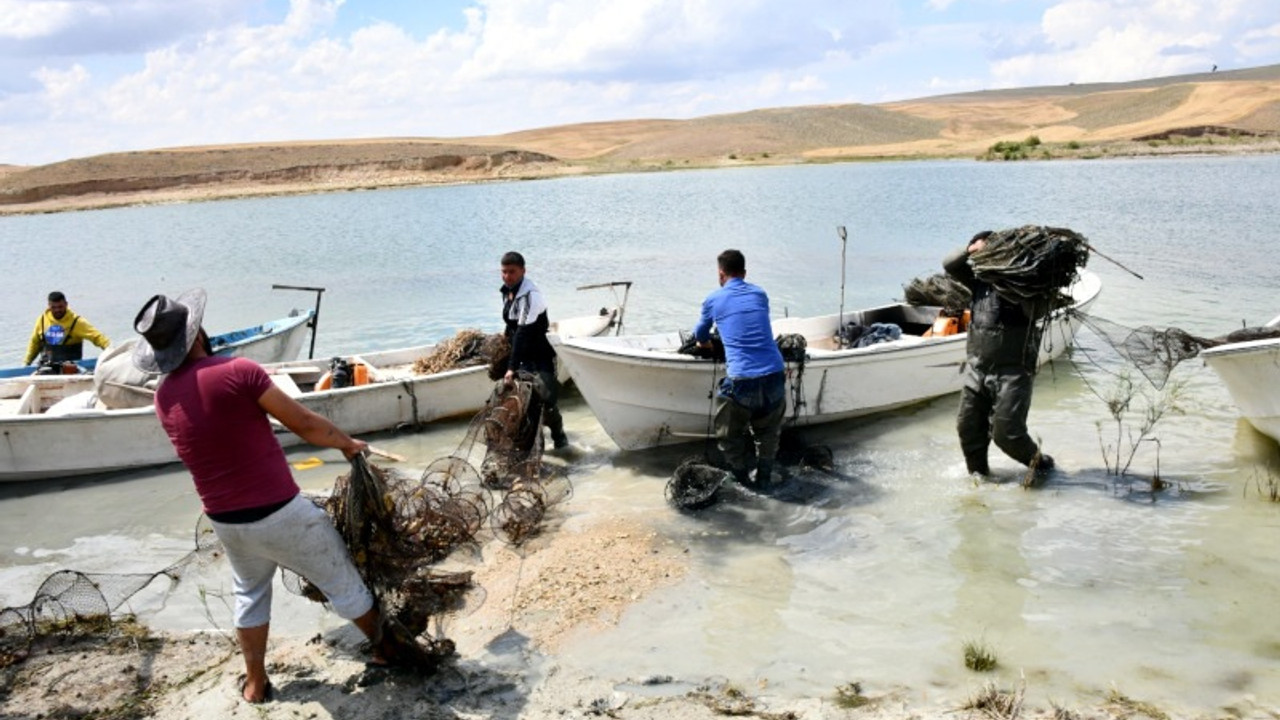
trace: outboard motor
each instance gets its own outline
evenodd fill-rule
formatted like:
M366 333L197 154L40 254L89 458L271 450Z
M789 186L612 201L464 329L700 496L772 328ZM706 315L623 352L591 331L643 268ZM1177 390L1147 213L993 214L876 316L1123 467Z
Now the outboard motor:
M344 388L353 386L353 372L350 364L344 359L340 357L335 357L330 360L331 388Z

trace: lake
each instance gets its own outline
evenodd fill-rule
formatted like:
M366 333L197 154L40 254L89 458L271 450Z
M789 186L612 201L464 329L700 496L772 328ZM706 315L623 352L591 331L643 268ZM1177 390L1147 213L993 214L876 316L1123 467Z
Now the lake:
M620 454L574 392L565 401L568 431L582 451L569 467L576 494L561 511L575 518L602 507L643 514L691 552L690 578L637 603L614 629L570 642L560 660L610 678L666 674L693 681L713 675L748 685L767 678L770 692L821 695L855 679L874 692L900 687L957 694L984 681L960 664L963 643L980 639L1000 656L1002 683L1026 676L1031 701L1103 698L1111 687L1166 708L1221 709L1246 696L1280 699L1279 568L1272 557L1280 506L1259 496L1269 477L1280 481L1280 448L1241 422L1223 386L1198 359L1174 372L1179 410L1158 423L1160 492L1149 489L1157 460L1154 443L1142 445L1124 479L1108 474L1100 446L1115 439L1116 425L1097 393L1115 384L1098 338L1084 333L1075 352L1040 373L1029 424L1062 469L1036 490L1023 490L1016 465L992 451L995 481L976 485L967 477L953 429L957 397L809 432L806 439L832 448L839 474L811 479L807 503L742 496L695 517L673 513L663 502L662 483L688 448ZM840 224L848 228L844 307L875 305L900 297L907 280L938 271L942 257L978 231L1036 223L1071 228L1145 280L1095 256L1088 267L1104 280L1094 314L1128 326L1178 327L1206 337L1265 322L1280 313L1273 253L1280 214L1280 156L992 163L961 161L893 162L689 171L242 200L0 218L6 273L0 289L0 365L16 364L49 290L63 290L73 307L116 341L128 338L133 316L150 294L203 286L210 293L205 326L215 332L260 322L312 304L311 295L270 290L272 283L324 286L316 355L398 347L442 339L465 327L497 330L499 255L520 249L557 318L583 314L612 302L608 293L574 288L614 280L633 280L626 329L638 332L689 328L716 280L715 255L730 246L746 253L749 279L769 291L775 315L826 314L839 308L842 282ZM198 507L185 473L169 468L108 479L0 488L0 605L26 603L43 575L61 567L118 572L157 569L187 550ZM378 441L421 466L457 445L465 426L456 422ZM154 617L161 627L202 627L204 610L181 588ZM325 489L341 467L334 453L323 470L296 472L306 489ZM299 608L278 627L302 634L325 620Z

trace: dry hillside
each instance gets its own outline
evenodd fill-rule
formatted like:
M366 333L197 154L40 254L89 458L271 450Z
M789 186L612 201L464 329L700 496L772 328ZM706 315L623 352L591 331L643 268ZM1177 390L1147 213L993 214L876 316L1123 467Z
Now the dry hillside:
M837 105L765 109L684 120L655 119L592 123L530 130L498 136L449 139L415 138L198 147L107 154L27 168L0 165L0 212L40 212L131 203L439 183L544 177L573 173L769 162L788 163L854 158L982 156L995 142L1016 143L1034 135L1041 143L1032 157L1184 152L1280 152L1280 65L1119 83L995 90L870 105Z

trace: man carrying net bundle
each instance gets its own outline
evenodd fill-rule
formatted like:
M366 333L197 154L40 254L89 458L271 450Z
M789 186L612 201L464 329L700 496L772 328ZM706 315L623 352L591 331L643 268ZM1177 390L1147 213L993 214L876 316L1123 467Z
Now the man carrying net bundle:
M1048 472L1056 464L1029 435L1026 422L1030 407L1042 333L1039 321L1062 302L1061 292L1087 257L1083 238L1067 230L1029 226L1015 230L977 233L968 244L947 256L942 265L947 274L967 287L971 293L964 385L957 420L958 433L968 472L984 476L989 475L988 448L992 439L1006 455L1038 472Z
M348 436L327 419L305 408L276 387L259 364L247 359L214 356L201 322L207 295L197 288L174 299L154 295L136 316L135 329L142 336L134 348L133 362L143 371L166 374L155 395L155 411L183 463L191 473L201 502L232 568L235 598L234 621L246 669L242 698L255 704L271 698L272 689L265 668L273 578L277 567L285 567L306 577L324 593L336 613L353 622L374 644L374 663L387 663L393 653L373 597L353 565L345 544L323 510L301 495L267 415L273 416L308 443L339 449L349 458L366 451L367 445Z

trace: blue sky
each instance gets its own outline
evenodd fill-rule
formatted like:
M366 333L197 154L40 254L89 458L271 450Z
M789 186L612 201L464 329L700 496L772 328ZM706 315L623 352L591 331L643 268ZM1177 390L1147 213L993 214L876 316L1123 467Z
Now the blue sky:
M459 137L577 122L648 117L685 118L765 107L836 103L868 103L991 88L1115 81L1280 63L1280 2L1273 0L583 0L0 0L0 163L35 164L113 151L217 143L397 136Z

